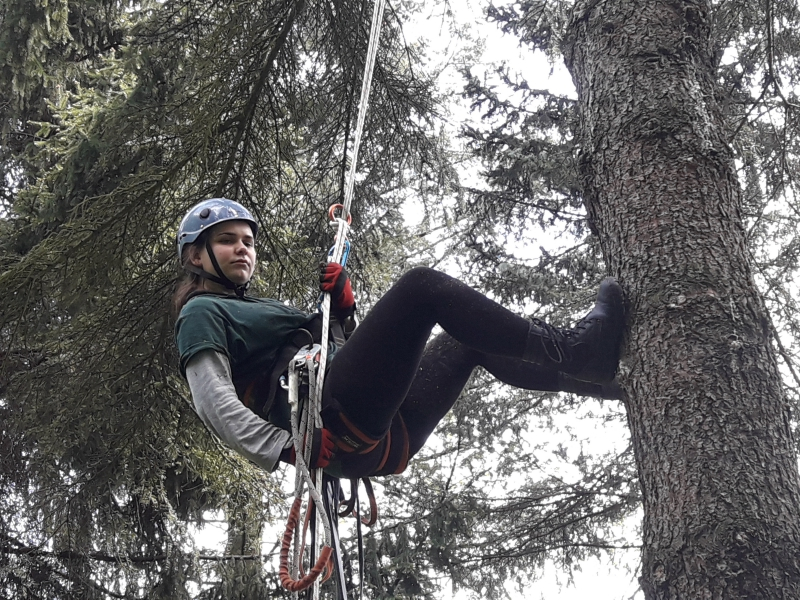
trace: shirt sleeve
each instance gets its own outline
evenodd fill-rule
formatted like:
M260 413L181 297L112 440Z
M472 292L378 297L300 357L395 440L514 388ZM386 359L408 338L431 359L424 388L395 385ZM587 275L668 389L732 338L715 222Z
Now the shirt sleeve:
M216 305L201 298L196 298L185 305L182 310L176 323L176 342L179 352L181 373L185 375L186 367L190 359L199 352L210 349L222 354L230 361L231 357L230 353L228 335L229 324Z
M232 381L229 361L225 355L212 350L204 350L192 355L186 366L186 375L196 412L207 427L227 445L268 472L274 470L282 450L291 444L290 433L262 419L242 404L237 395Z

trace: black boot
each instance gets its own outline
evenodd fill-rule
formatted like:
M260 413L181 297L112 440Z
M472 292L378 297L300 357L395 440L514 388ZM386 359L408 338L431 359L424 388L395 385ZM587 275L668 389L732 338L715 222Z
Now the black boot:
M557 381L558 391L564 392L601 399L621 400L621 390L616 378L609 382L601 383L594 383L575 379L559 371L557 377Z
M610 382L614 377L619 359L620 345L624 323L624 305L622 289L614 278L606 278L600 286L594 308L572 329L562 329L553 327L541 320L535 319L531 322L526 350L523 359L567 374L575 379L596 383Z

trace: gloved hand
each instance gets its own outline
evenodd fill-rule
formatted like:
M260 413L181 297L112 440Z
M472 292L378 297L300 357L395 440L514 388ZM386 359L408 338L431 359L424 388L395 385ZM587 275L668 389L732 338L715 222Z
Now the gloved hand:
M312 452L310 468L314 469L327 467L333 458L335 453L335 442L333 437L329 430L323 428L314 430L312 445ZM279 460L293 465L296 463L296 455L294 445L281 451Z
M338 263L333 262L321 264L320 280L320 290L331 294L331 310L337 318L346 318L353 315L355 308L355 302L349 277L346 270Z

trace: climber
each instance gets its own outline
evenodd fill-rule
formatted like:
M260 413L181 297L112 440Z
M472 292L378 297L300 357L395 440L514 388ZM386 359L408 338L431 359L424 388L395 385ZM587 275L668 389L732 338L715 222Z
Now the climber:
M404 274L353 330L355 302L347 272L335 262L321 266L320 289L331 294L331 312L350 334L346 344L332 348L322 396L323 429L315 431L311 465L340 478L401 473L457 399L475 367L482 366L503 383L530 390L569 391L607 397L616 395L615 376L623 327L623 293L618 283L609 277L601 284L594 308L572 329L555 328L539 320L520 317L452 277L427 267L416 267ZM178 255L186 274L175 292L176 336L181 371L188 381L195 409L206 426L232 448L266 470L273 471L279 462L294 463L288 403L277 378L288 362L282 350L298 331L307 330L318 340L320 315L300 311L274 299L253 298L245 294L256 265L255 240L259 227L250 212L232 200L218 198L201 201L186 214L178 230ZM429 341L433 327L438 324L444 331Z

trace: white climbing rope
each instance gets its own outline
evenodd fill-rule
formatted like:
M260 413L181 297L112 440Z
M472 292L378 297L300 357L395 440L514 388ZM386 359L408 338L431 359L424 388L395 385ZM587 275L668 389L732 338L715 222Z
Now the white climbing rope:
M293 378L294 364L290 366L290 402L293 412L292 419L295 448L297 476L295 490L296 499L302 496L304 487L308 487L310 496L317 508L317 516L322 525L326 544L330 546L333 540L330 523L321 496L323 469L317 469L312 479L308 466L311 459L311 445L314 428L322 429L323 425L321 417L322 395L328 352L328 339L330 331L330 294L325 292L321 306L323 316L319 362L315 369L312 357L307 363L309 378L309 401L304 404L301 422L297 427L296 411L299 403L297 392L299 385L296 370ZM385 8L385 0L375 0L356 124L342 211L338 218L332 215L332 222L337 228L334 246L329 256L329 262L342 263L350 222L350 209L352 202L358 158L366 115ZM297 578L300 561L299 535L295 535L293 577ZM315 600L319 597L319 580L314 580L312 593ZM305 438L305 448L301 449Z
M346 185L342 218L347 219L350 213L353 194L357 162L368 104L374 67L379 43L380 34L385 6L385 0L376 0L373 12L369 43L367 53L360 97L358 115L350 164L349 176Z
M380 34L385 6L385 0L375 0L364 74L363 79L349 172L341 215L334 220L337 230L333 251L328 262L341 262L349 229L350 215L358 157L366 114L368 107L372 79L379 42ZM313 402L313 408L318 416L321 409L321 396L327 359L327 344L323 344L317 378L317 396ZM330 294L325 293L323 298L322 309L323 316L322 333L322 340L327 340L330 327Z

